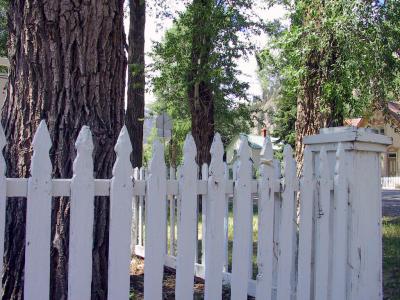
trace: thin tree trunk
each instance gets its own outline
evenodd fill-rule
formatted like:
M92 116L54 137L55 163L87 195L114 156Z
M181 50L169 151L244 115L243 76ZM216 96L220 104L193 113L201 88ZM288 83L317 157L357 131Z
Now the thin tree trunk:
M188 97L191 116L192 134L197 147L197 155L196 160L200 167L204 163L210 163L211 159L210 150L214 135L215 126L214 121L214 99L211 85L204 76L212 47L212 41L209 33L207 21L208 16L207 11L211 11L212 5L212 1L208 0L193 0L194 11L193 24L194 28L198 28L194 32L192 37L191 64L191 69L188 75Z
M33 135L41 119L46 119L53 144L50 154L53 165L53 177L70 178L72 174L72 163L75 157L74 143L82 125L89 125L93 134L95 148L93 154L95 165L95 178L110 178L112 167L115 157L113 148L120 130L123 124L124 92L126 61L124 50L125 40L123 25L123 0L79 2L70 0L56 0L44 2L33 0L18 0L10 2L9 29L10 33L9 44L10 71L9 82L9 92L2 113L2 122L8 142L6 149L7 173L8 177L28 177L32 150L32 141ZM3 299L23 299L23 282L26 199L20 199L16 201L8 201L7 206L5 253L5 273L3 277L4 293ZM67 198L53 199L53 216L51 263L51 299L66 299L67 291L67 281L69 202ZM97 198L95 202L95 224L94 233L92 299L106 299L108 236L108 200Z
M143 160L143 133L144 115L145 93L145 73L144 75L145 59L144 49L145 43L145 0L129 0L130 14L129 44L128 49L128 94L126 120L126 124L130 137L133 149L131 157L131 160L133 167L141 167Z

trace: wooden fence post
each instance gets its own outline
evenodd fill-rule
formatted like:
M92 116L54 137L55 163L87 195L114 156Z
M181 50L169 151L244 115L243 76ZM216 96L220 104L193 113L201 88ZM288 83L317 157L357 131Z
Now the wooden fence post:
M286 145L283 152L284 160L284 185L282 195L282 209L279 239L279 245L277 289L277 299L284 300L290 300L293 292L295 288L292 283L294 272L296 240L296 203L295 190L297 177L296 176L296 164L293 158L293 152L290 145Z
M196 146L193 137L189 134L188 134L185 141L184 148L184 160L182 170L182 177L179 183L179 189L182 197L181 208L181 219L180 234L177 245L177 258L176 279L175 298L178 300L184 300L193 298L194 265L195 261L197 244L197 195L196 189L193 188L197 183L198 174L197 169L197 165L195 161L196 153Z
M108 299L128 299L130 287L130 267L131 255L130 251L131 237L132 208L133 190L132 178L133 172L130 160L130 156L132 147L127 129L124 125L121 131L115 146L115 150L117 157L113 169L113 176L111 180L110 191L110 217L109 240L108 284Z
M164 150L160 141L156 140L153 145L153 156L150 165L150 174L147 180L146 196L145 237L145 254L144 295L145 300L162 300L162 284L165 254L165 232L164 228L166 220L166 203L165 199L167 190L166 171L166 167L164 157Z
M27 211L26 216L25 266L24 285L24 297L27 299L48 299L49 295L50 275L50 251L51 219L52 183L51 178L52 166L49 155L49 151L51 147L51 139L45 121L42 120L35 134L33 141L33 154L31 164L31 176L28 180Z
M83 126L79 134L75 144L77 151L77 155L73 164L73 170L74 174L71 183L70 218L69 260L68 263L68 299L91 299L92 263L93 233L94 205L94 194L93 161L92 157L93 147L92 135L88 126Z
M222 275L224 255L223 249L224 231L224 223L225 191L226 182L224 176L223 154L224 150L220 135L216 132L211 148L211 161L209 170L208 185L208 193L206 210L207 218L207 228L205 236L206 243L205 256L205 299L208 300L220 299L222 292Z
M245 299L247 295L250 264L249 258L251 249L250 248L250 243L251 239L250 235L251 229L252 206L251 191L252 167L250 159L250 151L247 138L243 136L239 151L239 160L237 172L237 179L235 183L234 194L234 201L236 204L236 208L234 214L234 236L232 260L231 298L233 300L238 299Z
M273 162L273 151L271 142L269 138L267 138L264 143L261 155L260 178L258 181L259 185L258 224L258 236L257 259L258 270L256 292L256 299L260 300L263 299L267 300L272 298L273 268L274 217L275 207L275 201L274 197L275 189L275 174Z
M351 127L323 128L318 135L305 137L303 142L315 153L321 153L323 147L327 152L329 167L329 174L333 180L334 192L331 215L333 225L330 234L332 249L332 261L328 269L329 278L333 278L328 284L328 297L335 299L382 299L382 268L381 203L381 165L380 155L392 141L389 137L374 133L369 129ZM314 164L319 165L318 161L314 155Z

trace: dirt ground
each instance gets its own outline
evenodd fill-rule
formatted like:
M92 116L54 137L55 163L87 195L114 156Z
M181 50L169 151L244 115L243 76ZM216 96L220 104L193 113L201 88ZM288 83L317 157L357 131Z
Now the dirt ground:
M136 256L133 260L131 267L131 299L140 300L144 298L143 292L144 288L144 260ZM167 267L164 268L163 291L163 300L171 300L175 299L175 270ZM194 277L194 300L204 299L204 280ZM222 299L226 300L230 299L230 287L223 287L223 292ZM247 299L253 299L255 298L249 297Z

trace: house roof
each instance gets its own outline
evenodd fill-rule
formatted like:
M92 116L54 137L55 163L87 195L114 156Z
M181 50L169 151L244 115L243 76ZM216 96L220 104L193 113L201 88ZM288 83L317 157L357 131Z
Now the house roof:
M245 134L241 133L232 141L235 141L240 138L243 137L247 137L248 143L251 148L256 149L262 149L265 138L264 136L251 134ZM270 136L271 141L275 150L276 146L276 143L278 139L279 138L277 138Z
M392 101L388 102L388 111L389 115L395 119L396 121L400 122L400 104L399 102L395 102ZM359 127L363 127L363 123L365 120L365 118L355 118L351 119L345 119L344 121L344 125L351 126Z
M364 118L355 118L351 119L345 119L344 121L344 125L351 126L359 127L363 119Z
M388 102L388 104L389 114L393 117L398 121L400 122L400 103L396 102Z

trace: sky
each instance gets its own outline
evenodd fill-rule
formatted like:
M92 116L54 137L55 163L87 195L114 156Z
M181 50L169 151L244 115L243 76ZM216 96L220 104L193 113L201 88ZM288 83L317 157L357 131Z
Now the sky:
M249 83L250 87L249 92L250 96L261 97L262 95L262 91L260 83L257 76L257 65L255 55L252 55L246 59L242 58L238 61L238 65L243 74L240 79ZM147 13L146 17L145 38L145 50L148 54L151 50L153 40L154 41L161 41L164 34L172 25L172 20L167 20L163 22L162 28L158 28L156 19L154 15ZM260 7L255 10L260 12L259 16L268 20L271 20L284 17L286 11L280 6L275 6L268 10L264 10ZM267 39L265 35L254 36L252 38L257 47L261 48L265 46ZM129 28L129 17L128 0L126 0L125 3L126 11L124 23L125 31L128 36ZM184 5L178 3L181 1L167 0L171 2L171 4L175 9L175 11L181 11L184 9ZM155 97L151 92L147 92L145 98L146 106L155 101ZM146 60L146 64L151 62L149 55L146 55L145 60Z

